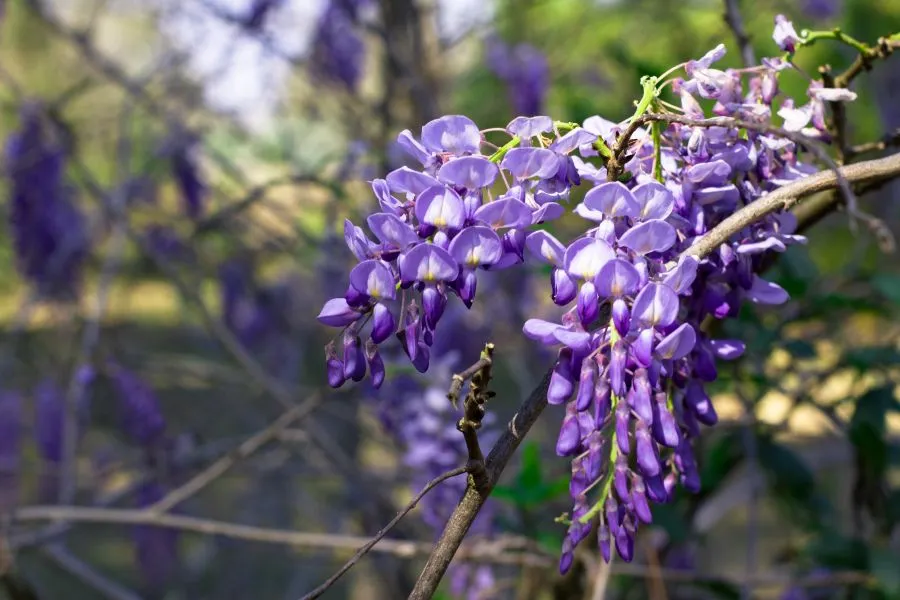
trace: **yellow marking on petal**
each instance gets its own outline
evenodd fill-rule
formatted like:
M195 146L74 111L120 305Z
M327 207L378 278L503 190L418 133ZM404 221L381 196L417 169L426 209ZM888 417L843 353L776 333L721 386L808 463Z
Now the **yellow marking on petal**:
M622 289L621 285L617 282L612 285L612 286L611 290L614 296L618 296L622 294Z
M434 219L434 226L438 227L439 228L446 226L447 223L445 218L443 216L439 216Z

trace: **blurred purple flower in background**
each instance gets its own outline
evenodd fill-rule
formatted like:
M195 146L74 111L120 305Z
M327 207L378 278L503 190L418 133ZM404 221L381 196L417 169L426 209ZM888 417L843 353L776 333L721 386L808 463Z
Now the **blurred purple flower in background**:
M550 80L549 66L545 55L537 48L529 44L523 43L512 46L507 45L501 40L494 38L487 42L486 59L488 67L507 85L509 98L516 115L532 116L541 114Z
M0 512L4 512L15 507L18 502L19 482L19 468L21 460L22 399L18 392L7 390L0 390Z
M177 142L170 155L171 169L182 200L185 212L191 219L197 219L202 216L204 212L208 188L205 182L198 159L200 145L198 141L189 137L185 137Z
M824 20L831 19L837 16L842 12L843 6L843 0L803 0L801 8L804 13L811 18Z
M73 193L65 184L66 152L61 142L61 132L44 118L39 105L30 103L23 111L19 131L11 135L6 144L6 160L10 183L10 209L9 218L17 266L22 276L33 285L41 296L61 300L71 300L76 296L81 282L83 265L89 249L89 237L86 219L74 202Z
M166 422L157 398L152 388L132 371L111 363L108 368L115 389L118 395L119 416L122 429L134 442L143 447L150 447L160 441L166 427Z
M177 530L140 524L133 529L133 537L135 545L135 562L147 588L160 591L165 590L175 573L179 563L178 554L179 535ZM157 481L149 480L143 483L137 490L136 501L138 508L147 508L165 497L166 489Z
M315 76L342 86L351 92L355 92L361 77L365 52L365 44L358 32L356 25L362 3L345 0L329 0L320 18L313 41L310 68Z

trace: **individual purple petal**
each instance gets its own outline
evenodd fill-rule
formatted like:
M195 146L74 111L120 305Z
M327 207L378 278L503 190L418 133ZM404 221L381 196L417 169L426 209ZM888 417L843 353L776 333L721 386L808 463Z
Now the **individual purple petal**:
M477 154L481 143L481 134L476 124L467 117L459 115L450 115L433 120L422 127L422 143L426 149L434 153L448 153L456 155Z
M387 174L386 181L389 187L392 192L408 193L414 195L418 195L427 189L441 185L439 181L427 174L403 166Z
M579 128L575 128L553 142L548 148L560 154L567 154L582 146L593 144L598 139L596 135L584 129Z
M405 253L400 267L401 280L405 285L417 281L428 283L433 283L439 281L449 282L455 280L459 272L459 266L448 252L432 244L423 243L412 248Z
M495 229L511 227L516 228L524 228L530 226L532 221L532 210L522 201L511 198L501 198L483 205L476 210L473 216L475 220L483 222Z
M366 369L366 359L360 338L355 335L349 334L344 336L344 350L343 354L344 374L344 378L359 382L365 377Z
M423 308L426 324L429 329L434 330L445 309L447 301L446 295L433 286L429 285L423 290L422 297Z
M745 344L737 340L721 339L719 340L709 340L709 344L716 356L721 359L726 360L733 360L738 358L745 352Z
M584 355L589 353L592 348L592 335L584 331L573 331L567 328L559 327L552 334L558 342L571 349L577 355Z
M630 445L629 429L630 419L630 411L627 404L621 397L616 405L615 414L615 426L616 440L619 450L623 455L627 455L631 452Z
M594 238L581 238L572 243L565 252L565 270L572 276L587 281L593 281L605 264L615 258L615 253L608 243Z
M415 206L415 214L420 223L424 223L442 229L448 228L453 230L460 229L465 221L465 208L462 200L456 192L442 185L438 185L426 189L417 196Z
M619 244L642 255L654 252L661 252L667 250L673 246L676 240L676 231L671 225L664 221L655 219L651 219L637 224L622 235L619 239Z
M379 344L388 338L394 332L395 326L394 316L388 307L380 303L374 305L373 314L373 325L371 333L371 339L375 344Z
M652 219L666 219L672 212L674 205L674 197L669 189L657 181L649 181L638 185L632 189L632 193L637 202L640 207L639 218L643 220Z
M763 280L759 276L754 275L751 289L746 292L746 297L756 304L776 305L785 303L789 299L789 295L785 290L775 283Z
M410 226L402 221L395 215L388 213L376 213L371 215L366 219L370 229L381 242L387 244L391 244L397 248L402 249L419 242L419 238Z
M638 519L647 525L652 522L652 514L647 499L646 489L642 478L636 475L633 481L630 497L634 512Z
M597 377L594 389L595 419L595 426L599 429L605 426L606 421L610 414L612 409L611 400L611 389L607 378L603 377Z
M562 306L569 304L575 297L578 289L576 284L566 272L562 269L557 268L553 270L551 277L551 297L555 304Z
M365 260L352 269L350 273L350 284L359 292L377 300L395 298L396 290L395 278L388 264L380 260Z
M609 564L611 557L611 542L610 533L608 527L601 519L600 523L598 525L598 544L601 555L604 561Z
M582 364L575 404L577 411L586 411L590 405L590 403L594 396L597 373L597 365L595 360L591 359L585 359Z
M567 406L566 413L562 423L556 446L556 452L558 456L569 456L575 454L579 448L580 436L574 403L570 402Z
M680 258L676 266L664 275L662 281L673 289L677 294L682 295L689 291L692 284L695 279L699 262L695 256L688 255Z
M694 456L690 443L686 438L683 438L674 455L676 466L681 473L681 481L683 486L691 493L698 493L701 488L701 483Z
M522 180L534 177L541 179L547 179L556 174L559 166L559 158L556 153L549 149L534 147L517 147L508 151L501 163L501 167L510 172L516 180Z
M660 444L674 449L678 446L680 439L679 429L674 417L667 407L667 394L664 392L657 392L655 396L652 431L654 439Z
M772 37L781 50L793 53L796 49L801 40L793 26L792 22L787 19L784 15L778 14L775 18L775 26Z
M627 350L623 340L617 340L613 345L611 350L608 374L612 391L618 397L623 398L626 392L625 381L625 371L627 363Z
M333 327L344 327L354 322L363 315L349 306L344 298L334 298L327 301L321 310L317 318L322 324Z
M348 247L358 260L365 260L371 256L371 244L362 229L356 226L348 219L344 223L344 237Z
M637 420L635 430L635 440L636 462L642 474L649 477L655 476L660 473L660 463L657 448L651 437L647 424L640 420Z
M635 370L631 391L629 395L629 402L636 415L647 424L653 423L653 411L651 403L651 398L652 392L646 369L640 368Z
M385 179L376 179L371 182L372 189L376 196L383 211L397 215L402 214L402 203L394 197L391 193L390 187L388 183ZM346 233L346 225L345 230Z
M530 139L539 135L553 130L553 122L551 118L546 116L535 116L531 117L519 116L514 119L507 125L506 130L510 133L517 136L522 139Z
M651 283L642 289L635 299L632 309L632 318L637 320L645 327L665 327L673 323L677 315L679 307L678 298L673 289L664 284Z
M584 219L596 222L601 222L607 217L602 211L593 209L587 207L584 202L580 202L575 208L573 212Z
M534 225L549 221L555 220L561 218L565 213L564 207L556 202L547 202L534 211L532 215L532 224Z
M687 355L693 348L696 342L696 334L694 328L688 323L684 323L660 341L656 348L656 352L661 358L671 360L677 360Z
M599 315L598 296L594 285L592 281L587 281L580 286L577 298L577 313L582 324L586 326L594 321Z
M606 263L600 270L595 280L598 294L605 298L619 298L633 294L637 289L640 283L640 275L633 265L627 260L617 258Z
M496 164L484 157L478 156L466 156L451 160L440 167L437 175L439 180L452 185L470 190L488 187L493 184L499 174L499 170Z
M787 248L784 242L780 239L774 236L770 236L755 242L742 243L737 246L736 250L737 254L748 255L760 254L768 251L784 252Z
M727 184L732 172L732 168L727 162L720 160L714 160L714 161L699 163L686 168L683 176L685 181L704 186L721 186Z
M454 284L456 290L462 300L467 308L471 308L475 297L477 285L477 276L474 270L470 269L463 269L459 278Z
M375 343L366 343L366 357L372 384L375 389L379 389L383 383L385 376L385 366Z
M335 389L341 387L346 380L344 376L344 364L335 356L327 358L326 365L327 378L329 386Z
M538 341L548 346L553 346L558 344L559 342L555 336L555 332L563 327L559 324L539 319L528 319L523 326L523 333L529 338L533 340Z
M705 425L712 426L717 423L718 417L712 402L704 390L702 383L693 379L688 384L685 394L685 404L694 414L699 421Z
M584 203L587 208L598 211L609 217L637 217L640 213L640 206L631 191L620 182L608 182L599 185L588 191L584 198Z
M430 351L428 347L425 343L420 341L416 352L415 358L412 358L411 361L415 369L420 373L424 373L428 370L430 359Z
M414 138L410 130L407 129L402 131L397 138L397 144L401 146L408 154L420 162L424 166L428 166L432 159L432 157L421 143Z
M641 330L636 340L632 343L631 347L632 355L639 364L644 367L649 367L652 362L652 356L654 348L654 330L651 328Z
M630 311L625 301L621 298L616 298L612 306L611 315L614 326L620 336L626 336L630 327Z
M492 265L498 262L503 254L503 246L500 238L491 228L482 226L466 227L453 239L448 248L451 255L459 264L473 269L482 266Z
M547 399L549 404L562 404L568 401L574 391L574 376L572 370L572 350L565 348L560 349L557 362L553 369L547 392Z
M528 235L526 239L526 246L530 252L537 257L550 264L559 267L563 265L565 254L565 248L556 238L546 231L538 230Z

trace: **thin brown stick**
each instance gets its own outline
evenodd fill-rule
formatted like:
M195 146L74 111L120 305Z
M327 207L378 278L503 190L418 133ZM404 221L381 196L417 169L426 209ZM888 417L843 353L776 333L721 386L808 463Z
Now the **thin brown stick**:
M302 597L301 600L313 600L319 597L335 583L351 568L397 524L404 516L410 512L429 491L447 479L460 475L468 471L468 467L460 467L444 473L431 481L383 528L368 542L359 548L355 554L333 575L321 585Z
M725 0L724 3L725 12L723 18L733 34L737 43L744 66L749 67L756 65L756 60L752 46L751 39L746 30L739 9L738 0Z
M749 225L758 221L768 215L783 210L787 210L798 204L802 199L815 193L835 189L838 185L838 178L834 171L824 171L805 177L775 190L748 205L726 218L689 248L681 254L702 258L714 251L722 244ZM892 179L900 177L900 153L888 157L857 163L839 168L841 176L847 181L854 183L867 183Z
M463 497L452 514L440 538L434 547L422 572L409 598L417 600L425 600L432 597L467 532L510 459L547 404L546 396L552 371L548 371L538 385L523 403L510 422L507 430L498 439L486 460L487 480L485 488L480 492L471 481Z
M244 460L256 452L263 446L279 436L285 429L298 420L306 416L320 404L321 400L320 394L315 394L300 405L290 408L266 427L247 439L241 444L186 482L177 488L171 491L158 501L145 509L153 513L163 513L168 511L199 492L226 472L239 462Z
M142 600L138 594L118 583L111 580L91 566L74 556L63 546L59 544L51 544L43 549L43 553L62 569L81 582L91 588L102 597L108 600Z

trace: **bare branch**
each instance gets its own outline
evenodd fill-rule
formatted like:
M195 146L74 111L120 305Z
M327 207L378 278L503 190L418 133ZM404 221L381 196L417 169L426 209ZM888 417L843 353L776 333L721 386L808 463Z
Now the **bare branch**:
M256 452L263 446L279 436L285 429L298 420L303 418L319 405L321 398L320 394L315 394L303 403L289 409L266 427L247 439L231 451L185 483L172 491L146 509L153 513L164 513L196 494L226 472L240 461L244 460Z
M734 213L725 219L682 253L702 258L714 251L742 229L772 213L792 208L802 199L815 193L835 189L838 185L838 177L834 171L823 171L795 181L771 192ZM840 175L847 181L855 183L867 183L887 180L900 177L900 153L885 158L857 163L839 168Z
M425 600L432 597L469 528L492 490L510 459L547 404L546 394L552 372L548 371L538 385L520 407L510 422L507 430L498 439L486 460L487 480L485 488L480 492L471 481L463 497L451 516L440 538L436 544L409 598L419 600Z
M752 46L750 37L747 33L739 9L738 0L724 0L725 10L723 17L726 23L731 30L735 38L739 48L742 61L745 67L751 67L756 65L756 60Z
M405 515L409 513L428 492L445 480L468 472L468 467L459 467L445 473L430 481L395 517L368 542L362 546L358 550L345 565L321 585L301 598L301 600L313 600L319 597L349 570L399 522Z
M63 546L59 544L53 544L43 549L43 552L65 571L97 592L100 596L109 600L141 600L140 596L120 584L112 581L89 565L74 556Z

